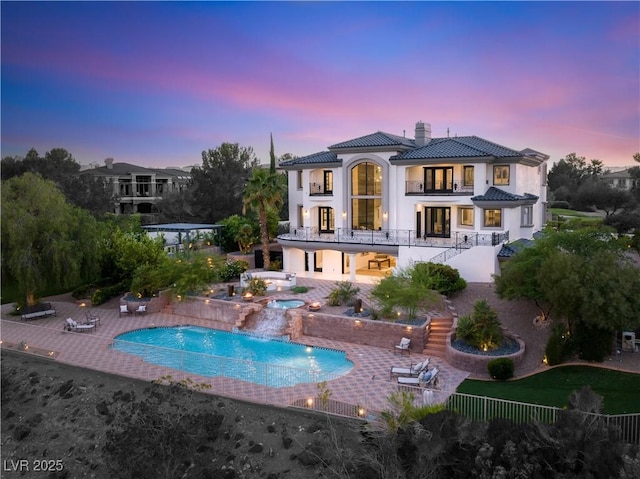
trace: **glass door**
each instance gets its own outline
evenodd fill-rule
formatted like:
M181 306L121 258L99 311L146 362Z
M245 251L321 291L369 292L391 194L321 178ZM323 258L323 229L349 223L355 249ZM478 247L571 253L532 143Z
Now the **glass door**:
M450 207L425 207L425 235L428 237L450 237Z

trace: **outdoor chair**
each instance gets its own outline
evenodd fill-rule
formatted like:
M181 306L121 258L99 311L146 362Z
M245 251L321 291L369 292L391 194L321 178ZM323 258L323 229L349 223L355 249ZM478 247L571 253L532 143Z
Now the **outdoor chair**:
M436 367L429 371L424 371L417 377L398 377L397 379L398 385L403 386L427 387L434 384L436 378L440 370Z
M422 362L418 363L414 365L413 364L408 367L396 366L392 366L390 372L390 380L395 376L416 377L427 368L431 358L428 358Z
M88 331L92 332L96 325L92 324L80 324L71 318L67 318L65 324L65 330L70 331L79 332Z
M99 326L100 322L100 316L96 315L90 311L86 311L85 316L86 316L86 320L85 324L92 324L96 326L96 327Z
M145 305L139 305L135 311L135 314L146 314L147 310L147 306Z
M406 351L409 355L410 353L410 348L409 350L410 342L410 338L403 337L400 342L400 343L394 346L394 354L399 351L401 355L405 353Z
M120 304L119 307L119 317L122 317L123 314L129 314L130 312L127 304Z

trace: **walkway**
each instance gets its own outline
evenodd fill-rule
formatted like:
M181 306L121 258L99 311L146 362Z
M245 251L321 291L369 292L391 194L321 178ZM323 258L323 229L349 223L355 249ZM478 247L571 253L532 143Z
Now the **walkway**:
M170 374L175 381L188 377L198 383L211 384L211 393L255 402L286 406L302 399L314 398L318 396L317 384L305 384L287 388L270 388L225 377L200 377L144 362L141 358L110 349L113 339L121 333L135 329L156 326L169 326L184 324L213 327L210 321L191 318L161 312L142 316L119 316L117 299L90 310L100 317L100 324L93 334L64 331L65 318L70 317L79 320L84 318L86 309L68 296L49 298L58 312L58 316L24 322L18 317L8 315L13 305L3 305L1 309L2 347L14 347L21 342L33 350L37 348L46 351L59 362L138 379L153 380ZM407 365L421 361L427 356L412 353L410 357L394 355L393 350L310 337L305 337L302 342L309 345L344 350L355 365L350 373L328 383L331 399L361 406L371 411L379 411L388 408L387 397L398 389L396 381L389 378L390 366ZM468 376L467 372L455 369L439 358L433 357L430 364L440 369L439 386L435 399L442 402ZM308 301L324 300L334 286L334 282L300 277L297 284L311 288L309 292L295 296ZM364 297L371 288L373 284L358 283Z

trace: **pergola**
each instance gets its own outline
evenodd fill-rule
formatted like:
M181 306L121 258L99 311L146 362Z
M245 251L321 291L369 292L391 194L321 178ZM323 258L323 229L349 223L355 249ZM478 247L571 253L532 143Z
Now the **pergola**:
M191 242L192 234L193 231L197 235L202 230L212 230L215 236L219 235L219 231L224 227L223 225L213 224L183 223L169 223L167 224L145 225L141 227L147 231L160 232L173 232L183 234L188 246ZM189 255L189 249L187 246L186 250L186 254Z

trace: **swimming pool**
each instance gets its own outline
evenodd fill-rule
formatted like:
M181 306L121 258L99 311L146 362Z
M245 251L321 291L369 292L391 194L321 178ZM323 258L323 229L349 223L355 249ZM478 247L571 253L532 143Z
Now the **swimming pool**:
M257 337L241 333L233 333L195 326L177 326L141 329L121 334L114 339L113 348L123 352L139 356L147 362L204 376L226 376L272 387L285 387L303 383L319 382L334 379L347 373L353 368L353 363L347 359L344 351L308 346L291 342Z

